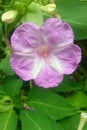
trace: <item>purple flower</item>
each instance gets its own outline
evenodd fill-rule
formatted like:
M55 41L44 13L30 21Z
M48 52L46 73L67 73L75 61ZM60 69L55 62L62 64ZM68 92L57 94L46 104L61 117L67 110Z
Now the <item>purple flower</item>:
M63 74L70 74L75 71L78 66L78 65L81 60L81 50L78 46L73 43L74 39L73 31L72 30L70 26L70 25L65 22L63 22L59 19L55 18L50 18L40 27L39 27L32 23L25 23L20 26L16 29L11 37L11 45L14 51L11 57L11 65L13 69L16 73L18 75L25 81L33 79L36 84L45 88L54 87L59 85L59 83L61 83L63 79Z

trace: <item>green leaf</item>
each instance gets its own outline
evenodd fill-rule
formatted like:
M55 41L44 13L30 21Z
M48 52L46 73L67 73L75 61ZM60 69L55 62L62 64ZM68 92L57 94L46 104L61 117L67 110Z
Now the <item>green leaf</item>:
M84 92L78 92L74 94L66 99L71 105L78 107L83 108L87 107L87 97Z
M37 110L29 111L24 111L24 109L21 113L22 128L22 130L29 130L27 129L34 130L63 130L63 128L58 124L54 121L50 119L46 116L44 115L45 114Z
M45 89L37 87L33 87L29 92L29 98L30 100L28 104L30 105L28 106L31 106L36 109L39 109L43 111L53 119L60 119L73 114L77 112L77 108L75 107L73 107L67 103L65 99L62 97L47 89Z
M80 119L80 114L75 114L74 116L68 117L61 120L59 122L63 128L65 130L78 130L78 127ZM84 125L82 130L87 130L87 123L86 121L85 125Z
M64 79L62 83L57 87L50 89L56 92L67 92L74 91L81 90L83 86L83 83L81 82L77 82L71 80L73 79L71 79L69 75L69 77L67 76L65 77L64 78Z
M7 94L11 96L12 97L13 97L21 92L20 91L20 90L23 84L23 81L20 79L14 78L16 77L8 76L10 77L6 77L4 81L3 88L4 91L8 93ZM11 91L10 92L10 90L11 90Z
M64 129L65 130L77 130L79 123L80 119L80 115L78 114L75 115L70 117L68 117L63 119L59 121L59 122Z
M85 81L84 90L87 91L87 78Z
M14 75L14 73L10 65L10 57L8 55L7 57L3 59L0 63L0 70L1 70L6 73L8 74L6 75Z
M80 0L56 0L57 10L57 11L60 15L63 20L69 23L70 23L70 24L74 30L75 34L75 39L78 40L83 39L87 39L87 19L85 11L86 13L87 11L87 2L83 2Z
M40 5L37 3L32 2L29 7L26 13L26 15L25 13L21 20L21 22L30 22L34 23L38 25L41 25L43 22L43 16L41 10Z
M16 115L13 110L11 110L8 112L0 114L0 130L17 130L17 119Z
M87 2L87 0L81 0L79 1Z
M87 121L84 125L82 130L87 130Z

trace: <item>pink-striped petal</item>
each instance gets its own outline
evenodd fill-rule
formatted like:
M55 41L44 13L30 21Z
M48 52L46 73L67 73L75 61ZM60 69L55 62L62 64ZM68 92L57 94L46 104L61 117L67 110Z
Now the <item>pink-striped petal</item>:
M50 66L48 65L50 64L45 64L45 65L41 71L40 71L38 75L34 80L37 85L45 88L54 87L58 86L62 81L63 79L63 75L62 75L53 68Z
M14 54L11 56L11 60L10 61L12 69L16 72L16 74L24 80L26 81L32 79L33 77L32 76L32 72L33 64L34 62L32 58L29 58L27 57Z
M23 52L27 51L25 52L33 51L31 50L37 46L37 36L38 28L35 24L31 23L25 23L21 25L16 29L11 37L11 45L13 49L13 50L17 52L18 51L19 53L19 51Z
M52 46L52 45L55 46L53 45L63 46L67 46L65 45L73 43L74 37L74 35L72 29L68 23L64 22L63 23L60 19L56 18L52 18L48 19L42 26L41 29L42 33L44 36L46 40L47 42L48 40L48 44Z
M15 54L14 54L11 56L11 61L10 62L13 69L16 73L20 77L24 80L26 81L29 80L36 78L39 73L43 67L45 63L45 61L40 58L33 55L32 57L25 56L21 55L23 56Z
M69 47L65 48L60 51L58 51L53 55L55 56L51 57L51 59L53 63L50 65L62 74L70 74L75 71L79 64L81 60L81 49L76 45L73 44Z

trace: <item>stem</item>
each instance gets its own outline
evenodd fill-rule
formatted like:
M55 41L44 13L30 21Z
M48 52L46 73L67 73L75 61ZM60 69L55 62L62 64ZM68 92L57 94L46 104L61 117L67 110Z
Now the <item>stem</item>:
M8 39L7 35L5 33L4 35L5 43L6 45L9 49L11 53L13 52L12 48Z
M31 79L29 83L30 88L33 88L32 81Z
M59 18L61 17L56 13L56 10L54 10L52 14L52 17L56 18L60 17ZM50 0L50 4L55 4L55 0Z
M8 37L7 37L4 25L3 23L3 30L5 43L8 48L12 54L13 50L9 41Z
M0 0L0 5L2 2L2 0Z

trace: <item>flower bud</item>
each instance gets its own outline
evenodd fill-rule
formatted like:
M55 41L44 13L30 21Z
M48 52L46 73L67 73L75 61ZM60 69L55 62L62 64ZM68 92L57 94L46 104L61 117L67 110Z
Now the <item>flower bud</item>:
M78 129L78 130L82 130L84 126L87 121L87 113L83 112L82 111L79 124Z
M9 11L8 11L3 14L2 13L1 19L2 21L8 23L12 23L16 18L18 14L17 10L11 10Z
M52 13L54 12L56 8L56 4L47 4L49 5L41 6L41 8L42 10L47 12L51 14Z

